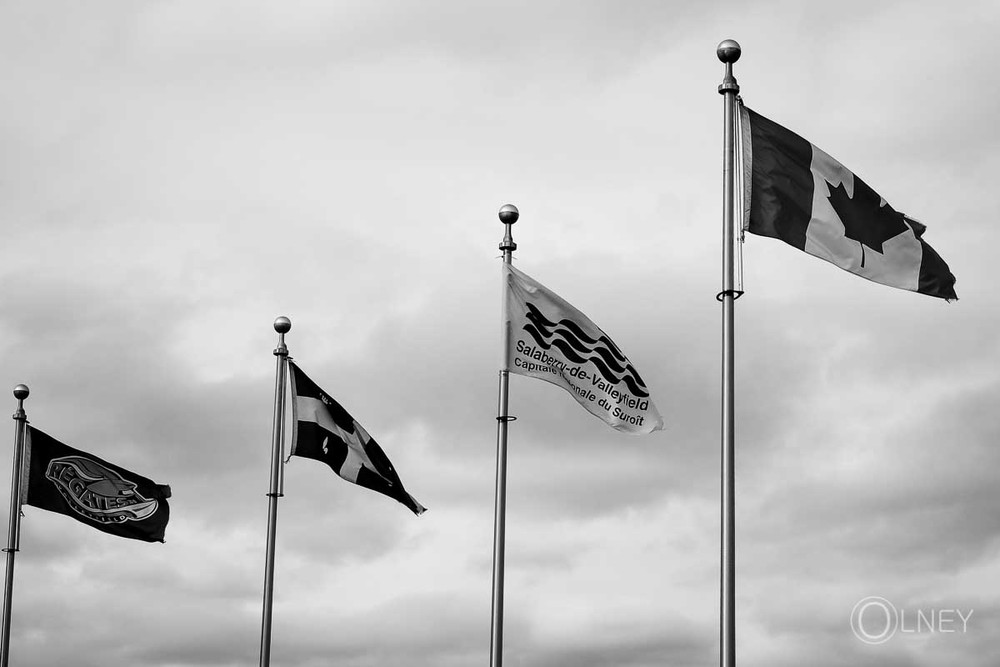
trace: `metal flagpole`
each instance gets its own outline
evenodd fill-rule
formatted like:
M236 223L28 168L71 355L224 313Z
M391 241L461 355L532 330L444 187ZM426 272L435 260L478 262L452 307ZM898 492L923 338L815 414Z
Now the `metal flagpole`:
M736 667L735 579L735 488L734 459L735 449L734 416L734 311L735 301L740 294L735 287L734 245L736 241L735 217L735 128L739 87L733 75L733 65L741 56L741 48L735 40L725 40L717 47L717 56L725 65L724 79L718 90L724 97L724 151L723 274L723 289L718 296L723 306L722 402L721 481L720 667Z
M277 501L283 494L282 460L283 456L283 428L285 384L288 351L283 336L292 328L289 318L282 316L275 319L273 326L278 335L278 344L273 354L277 357L270 482L268 497L268 526L263 600L263 610L260 655L260 667L268 667L270 663L270 654L273 596Z
M19 548L21 500L21 483L26 425L26 415L22 404L29 394L29 389L26 385L20 384L13 389L13 394L17 401L17 408L13 416L15 423L15 441L11 480L11 492L9 526L7 547L3 550L6 554L6 566L2 621L2 635L0 635L0 667L9 667L9 654L14 558Z
M497 428L497 455L492 595L491 654L490 667L502 667L503 655L503 608L506 486L507 440L508 422L515 419L508 415L510 330L507 315L507 286L505 281L502 293L502 366L499 372L499 386ZM498 248L503 252L503 264L511 265L512 253L517 247L511 236L511 226L518 220L519 212L514 205L506 204L499 210L499 219L505 226L505 235Z

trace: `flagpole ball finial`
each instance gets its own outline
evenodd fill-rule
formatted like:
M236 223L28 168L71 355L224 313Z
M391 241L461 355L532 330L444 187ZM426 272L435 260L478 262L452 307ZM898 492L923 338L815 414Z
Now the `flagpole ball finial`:
M280 316L275 319L273 326L275 331L280 334L284 334L291 330L291 322L289 318L284 316Z
M717 55L720 61L724 63L733 63L740 59L741 53L741 47L737 41L730 39L726 39L719 44L717 48Z
M13 392L14 397L19 400L25 400L29 395L29 388L23 384L19 384L14 387Z
M499 218L502 224L508 225L509 224L514 224L519 219L519 212L516 206L509 204L504 204L499 211Z

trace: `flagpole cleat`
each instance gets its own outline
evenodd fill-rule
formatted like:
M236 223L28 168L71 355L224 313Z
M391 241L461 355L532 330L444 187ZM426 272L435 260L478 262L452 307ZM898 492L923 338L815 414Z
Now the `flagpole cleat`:
M275 331L280 334L284 334L291 330L291 322L289 318L284 316L280 316L275 319L273 326Z
M30 392L28 387L23 384L17 384L13 390L13 394L15 398L22 401L28 397Z

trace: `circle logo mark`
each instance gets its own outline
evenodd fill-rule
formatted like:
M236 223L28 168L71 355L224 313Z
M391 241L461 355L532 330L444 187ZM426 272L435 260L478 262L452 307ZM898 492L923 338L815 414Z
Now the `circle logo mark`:
M899 626L899 617L898 612L894 605L886 599L878 596L869 596L859 601L852 610L850 618L851 628L856 637L865 643L872 645L882 644L892 638Z

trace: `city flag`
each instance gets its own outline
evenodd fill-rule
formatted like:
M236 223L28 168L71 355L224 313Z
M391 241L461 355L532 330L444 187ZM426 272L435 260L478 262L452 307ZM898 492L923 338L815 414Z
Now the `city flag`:
M505 366L511 373L542 379L565 389L589 412L617 430L628 433L645 434L663 428L663 420L650 398L649 391L634 366L613 341L585 315L553 292L512 266L504 263L506 325L510 332L510 347L506 352Z
M392 464L378 444L348 412L317 385L294 362L290 362L293 418L294 425L291 455L310 458L326 463L343 479L378 492L397 500L419 516L426 509L406 491Z
M169 486L161 485L130 471L62 443L33 427L28 426L25 444L25 469L26 483L22 485L22 500L25 504L66 515L99 530L123 537L151 542L163 542L169 515L168 499L171 494Z
M778 238L797 248L875 282L950 300L958 299L954 289L955 278L942 258L923 239L924 225L893 208L856 175L830 156L798 135L741 105L744 163L744 170L752 173L749 219L746 229L754 234Z

